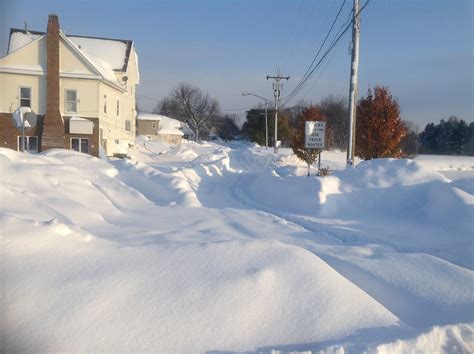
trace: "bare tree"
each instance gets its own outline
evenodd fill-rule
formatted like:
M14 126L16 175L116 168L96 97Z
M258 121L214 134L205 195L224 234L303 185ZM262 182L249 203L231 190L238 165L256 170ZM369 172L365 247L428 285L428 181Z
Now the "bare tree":
M211 128L219 118L219 105L217 101L209 96L209 94L204 94L199 88L186 83L180 83L169 95L162 100L160 104L155 108L154 113L166 115L184 122L192 129L195 135L195 141L199 140L200 134L209 133Z
M349 140L349 113L347 99L342 97L328 96L320 102L320 108L322 112L327 118L327 128L331 129L333 136L333 146L342 150L346 148Z

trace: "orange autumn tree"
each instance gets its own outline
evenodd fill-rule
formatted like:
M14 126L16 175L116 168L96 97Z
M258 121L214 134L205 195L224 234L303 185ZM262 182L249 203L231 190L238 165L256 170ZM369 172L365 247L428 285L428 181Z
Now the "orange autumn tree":
M400 141L406 135L406 130L400 117L400 110L397 102L390 93L388 88L381 86L376 86L373 91L369 88L367 96L360 99L357 108L356 131L356 149L355 154L364 159L369 159L387 157L399 157L401 153L399 146Z
M326 121L326 116L323 114L318 106L310 106L303 111L300 116L298 123L298 127L293 136L292 142L291 146L294 153L296 154L298 158L307 163L308 167L308 177L310 167L317 159L318 155L321 150L315 149L307 149L305 146L305 121ZM328 135L327 126L326 129L326 143L327 145Z

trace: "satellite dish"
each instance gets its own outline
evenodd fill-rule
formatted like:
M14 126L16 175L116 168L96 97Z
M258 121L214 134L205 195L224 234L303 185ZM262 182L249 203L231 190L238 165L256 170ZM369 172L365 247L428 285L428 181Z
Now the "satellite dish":
M128 76L124 76L122 79L123 82L127 82L128 80Z

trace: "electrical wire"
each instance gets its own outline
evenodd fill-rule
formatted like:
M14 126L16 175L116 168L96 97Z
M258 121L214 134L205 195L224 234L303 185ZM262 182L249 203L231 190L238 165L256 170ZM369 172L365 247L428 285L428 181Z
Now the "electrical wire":
M305 72L302 77L293 90L287 97L291 96L293 92L296 92L304 82L306 77L311 70L318 57L322 50L333 29L346 2L346 0L343 0L335 17L323 41L314 57L312 61ZM285 98L281 100L283 101L287 98Z
M336 35L334 39L326 51L322 56L315 66L311 69L312 64L307 72L299 82L297 86L291 91L289 95L282 99L283 104L288 103L300 92L302 87L308 80L313 74L321 65L335 47L337 43L341 40L352 24L354 20L351 20L344 28L344 24ZM356 15L357 18L365 8L369 4L370 0L367 0ZM315 60L317 57L315 55Z
M239 108L223 109L219 110L223 112L236 111L243 111L248 110L253 108L251 107L245 107L243 108Z
M311 76L321 65L331 51L342 38L347 31L350 27L353 21L352 19L345 27L343 25L337 33L341 32L338 36L337 34L335 38L329 47L322 57L318 62L314 68L310 71L308 75L299 81L302 83L298 85L288 96L284 98L286 104L293 99L301 90L301 88L307 81ZM367 0L366 2L358 12L357 16L360 16L360 13L363 11L370 1L371 0ZM350 12L353 13L353 11Z
M334 55L338 46L341 42L337 43L339 44L336 44L335 50L332 51L327 60L324 66L320 72L320 74L316 77L311 86L305 93L302 99L303 100L305 100L308 95L319 81L325 72L329 65L331 61L332 57L334 57Z

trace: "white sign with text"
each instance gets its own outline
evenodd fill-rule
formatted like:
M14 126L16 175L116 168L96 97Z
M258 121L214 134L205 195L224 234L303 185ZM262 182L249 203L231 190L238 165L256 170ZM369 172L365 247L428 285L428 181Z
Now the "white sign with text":
M305 147L308 149L323 149L325 146L325 134L326 122L316 121L305 121Z

